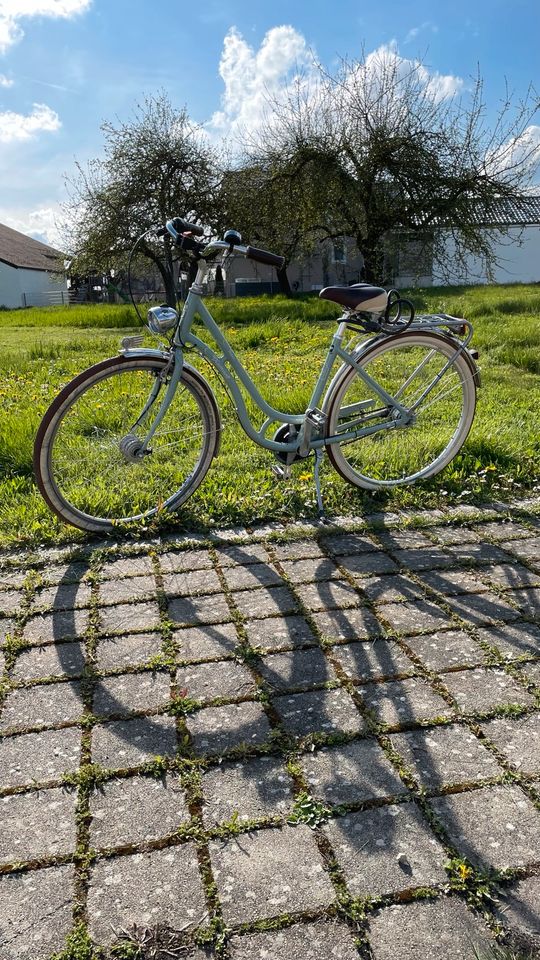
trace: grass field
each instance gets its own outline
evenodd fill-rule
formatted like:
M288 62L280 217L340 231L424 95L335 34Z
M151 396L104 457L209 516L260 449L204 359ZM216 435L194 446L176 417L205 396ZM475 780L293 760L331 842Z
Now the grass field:
M540 466L540 288L533 285L484 288L437 288L410 293L420 311L443 311L471 319L475 327L474 345L479 349L483 384L473 428L463 451L443 473L426 483L375 496L345 484L327 465L323 472L324 495L329 512L358 514L367 509L409 507L507 498L539 488ZM3 416L0 422L0 545L79 541L85 537L52 518L33 483L31 459L33 439L42 414L61 386L90 364L116 353L122 336L141 330L131 308L124 306L80 306L0 312L0 399ZM339 310L332 304L314 299L260 298L210 302L210 308L266 397L274 406L299 412L305 408ZM223 388L201 360L196 364L215 388L225 424L221 453L198 492L167 525L176 529L313 516L315 512L311 462L307 460L294 466L292 479L280 485L271 474L273 455L257 447L240 431Z

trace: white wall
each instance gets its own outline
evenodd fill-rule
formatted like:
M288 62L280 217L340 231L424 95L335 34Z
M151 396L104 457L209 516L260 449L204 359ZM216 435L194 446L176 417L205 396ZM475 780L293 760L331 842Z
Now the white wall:
M62 302L62 291L66 302L68 295L66 276L59 274L49 274L45 271L16 268L0 262L0 304L12 308L34 305L45 305Z
M540 226L535 225L523 228L511 228L507 235L494 244L494 251L497 259L502 265L494 269L494 277L492 281L487 278L480 262L472 256L468 258L465 271L459 276L445 281L434 272L433 283L448 282L455 284L485 283L492 282L499 284L518 283L531 283L540 282ZM449 257L451 256L453 244L449 239L448 244Z
M12 308L22 306L21 291L17 269L8 265L0 261L0 306L4 306Z

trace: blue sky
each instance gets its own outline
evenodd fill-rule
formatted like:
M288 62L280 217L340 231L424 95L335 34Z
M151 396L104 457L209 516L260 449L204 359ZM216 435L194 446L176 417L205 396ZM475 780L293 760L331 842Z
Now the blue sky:
M198 5L172 0L15 0L0 0L0 221L48 241L54 241L54 218L66 194L63 175L73 171L75 158L82 162L100 154L102 142L99 126L103 119L128 117L141 96L164 89L177 107L186 104L191 117L206 124L212 136L231 136L239 123L256 123L264 88L274 89L312 52L331 70L341 56L357 57L391 44L398 55L409 60L420 56L432 74L441 76L449 88L466 92L478 65L485 82L485 96L491 118L505 92L505 79L516 96L524 95L531 82L539 88L540 5L532 0L455 0L438 8L431 0L383 0L371 5L344 0L331 3L318 0L273 1L207 0Z

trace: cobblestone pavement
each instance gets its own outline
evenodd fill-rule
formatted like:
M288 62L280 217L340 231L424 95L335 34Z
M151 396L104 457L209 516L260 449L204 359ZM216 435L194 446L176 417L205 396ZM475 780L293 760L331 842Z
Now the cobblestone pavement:
M206 540L173 539L5 555L0 567L0 807L0 960L119 956L142 944L140 956L285 960L395 960L474 960L504 931L540 933L540 502L516 505L353 520L333 525L230 531Z

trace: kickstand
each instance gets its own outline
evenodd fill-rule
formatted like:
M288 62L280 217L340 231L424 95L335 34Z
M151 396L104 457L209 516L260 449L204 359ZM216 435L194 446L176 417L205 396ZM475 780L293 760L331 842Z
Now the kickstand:
M326 516L321 492L320 473L320 469L321 463L324 453L323 449L316 449L314 452L315 459L314 470L314 478L319 519L323 522L328 522Z

